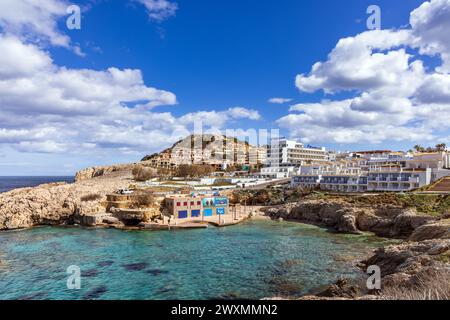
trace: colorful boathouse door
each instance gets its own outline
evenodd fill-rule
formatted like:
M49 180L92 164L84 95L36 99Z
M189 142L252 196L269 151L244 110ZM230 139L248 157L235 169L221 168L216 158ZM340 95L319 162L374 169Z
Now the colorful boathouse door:
M209 217L213 215L213 213L212 208L206 208L205 210L204 208L203 214L205 217Z
M188 212L186 211L179 211L178 214L178 218L181 219L186 219L188 216Z
M191 215L191 217L199 217L200 215L200 210L192 210Z

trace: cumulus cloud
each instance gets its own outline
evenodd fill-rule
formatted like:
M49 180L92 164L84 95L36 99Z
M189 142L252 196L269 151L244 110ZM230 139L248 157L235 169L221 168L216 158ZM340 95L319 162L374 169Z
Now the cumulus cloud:
M423 4L412 12L410 18L410 23L412 27L412 34L416 37L416 41L420 48L422 54L427 54L432 55L436 54L441 56L443 63L436 71L450 73L450 43L448 34L448 30L450 30L450 0L434 0L424 2Z
M319 103L301 104L291 107L290 114L278 120L280 126L289 130L291 134L307 142L336 142L341 143L399 141L403 140L416 141L439 138L447 134L450 127L450 79L449 61L450 47L447 34L450 27L450 0L432 0L426 2L411 13L409 28L397 30L376 30L364 32L353 37L348 37L340 40L324 62L315 63L308 74L299 74L296 78L296 86L300 91L310 93L322 90L329 98L339 92L347 92L348 100L325 100ZM421 55L432 55L440 58L441 63L434 71L427 67Z
M221 111L201 111L197 112L189 113L179 118L179 122L184 125L192 125L195 123L200 124L208 129L212 129L217 130L223 129L230 121L240 119L259 120L261 117L258 111L241 107L236 107Z
M177 3L167 0L137 0L141 3L146 7L150 19L160 22L165 20L175 15L178 8Z
M327 61L314 64L311 71L308 75L303 74L296 77L296 85L301 91L312 92L322 89L328 93L344 90L363 90L390 85L394 85L399 80L398 75L408 71L410 55L406 53L404 49L393 50L385 52L380 52L380 50L388 50L401 47L410 41L410 33L405 30L400 31L380 30L374 30L365 32L354 37L345 38L340 40L329 56Z
M0 3L0 28L7 34L15 35L23 40L31 40L36 43L39 40L45 40L56 46L69 47L70 43L70 38L66 35L62 34L58 29L57 24L58 19L66 15L66 11L69 4L63 0L48 0L44 1L36 0L2 0Z
M259 120L261 117L258 111L253 109L249 109L241 107L236 107L228 109L227 113L231 118L238 119L242 119Z
M257 110L240 107L236 107L221 111L201 111L176 117L168 112L153 112L154 106L173 105L177 104L176 96L171 92L150 87L144 83L142 71L134 69L120 69L112 67L105 70L73 69L56 65L52 60L49 53L32 44L26 44L17 37L0 35L0 105L0 144L22 152L60 153L81 152L95 152L102 149L123 153L155 151L189 134L194 122L199 121L205 126L217 129L224 128L229 122L239 119L259 120L260 116Z

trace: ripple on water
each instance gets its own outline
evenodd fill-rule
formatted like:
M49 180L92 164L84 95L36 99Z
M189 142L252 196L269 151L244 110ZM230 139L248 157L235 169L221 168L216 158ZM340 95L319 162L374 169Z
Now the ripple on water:
M147 268L150 265L146 262L139 262L141 263L124 264L123 266L126 270L131 271L141 271Z
M87 292L83 297L83 299L87 300L91 300L98 299L109 290L107 288L106 286L100 286L95 288L94 288Z
M120 230L46 227L17 232L0 233L1 262L0 273L0 299L85 299L208 299L212 298L229 299L257 299L279 295L298 296L335 281L340 277L355 277L357 270L353 263L386 242L373 236L348 236L330 233L323 229L290 222L250 221L243 224L228 228L210 228L199 230L160 232L124 232ZM78 265L82 271L82 290L66 290L67 266Z

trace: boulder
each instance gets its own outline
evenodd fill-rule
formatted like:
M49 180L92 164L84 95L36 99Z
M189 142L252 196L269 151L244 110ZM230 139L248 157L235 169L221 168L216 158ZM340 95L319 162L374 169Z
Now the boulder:
M435 239L439 238L446 239L450 239L450 219L443 220L437 221L423 225L414 230L413 234L409 238L409 240L414 241L421 241L431 239Z
M122 224L119 219L118 219L114 217L105 217L102 222L110 225L117 225Z
M334 284L329 287L316 295L317 297L330 298L344 298L353 299L359 296L360 292L359 288L355 285L351 285L348 280L344 279L340 279Z
M361 233L356 226L356 217L353 215L347 214L342 216L341 216L336 226L337 231L339 232L348 233L359 234Z
M429 216L423 216L417 215L417 211L409 209L403 212L394 218L393 224L390 233L390 237L407 237L411 235L415 229L431 221L435 221L437 218Z

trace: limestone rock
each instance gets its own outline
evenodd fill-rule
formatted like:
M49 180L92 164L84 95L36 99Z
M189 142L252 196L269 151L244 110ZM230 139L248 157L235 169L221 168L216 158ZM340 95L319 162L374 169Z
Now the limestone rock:
M0 230L27 228L38 225L50 225L69 224L76 223L76 216L98 213L104 211L104 207L102 203L103 199L106 199L106 194L113 192L118 189L128 187L131 175L129 171L125 171L113 177L104 176L71 184L63 183L56 183L46 184L32 188L23 188L0 194ZM99 199L95 201L82 201L83 197L92 194L96 194L100 195Z
M340 279L334 284L329 287L325 290L316 295L318 296L316 297L335 298L337 297L342 298L347 298L352 299L356 298L359 294L360 291L358 287L349 283L348 280L342 279Z
M409 239L412 241L421 241L429 239L434 239L439 238L450 239L450 219L446 219L423 225L417 228L412 234Z
M119 165L103 166L102 166L86 168L77 172L75 176L75 182L79 182L92 179L93 178L108 175L113 173L130 170L131 171L135 165L136 164L117 164Z

